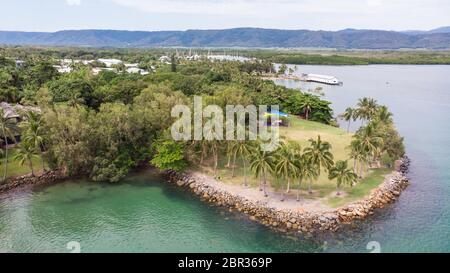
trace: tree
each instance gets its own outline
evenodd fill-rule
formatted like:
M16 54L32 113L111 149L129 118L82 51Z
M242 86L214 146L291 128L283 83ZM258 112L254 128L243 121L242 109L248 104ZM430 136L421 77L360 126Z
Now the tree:
M364 122L370 120L376 114L378 106L376 100L369 98L366 97L359 100L357 106L358 107L355 111L355 117L360 118L363 126Z
M366 126L360 129L354 137L360 141L361 149L371 155L373 159L376 157L376 153L378 149L382 147L384 142L382 137L379 136L379 132L377 131L377 127L375 123L371 123Z
M330 143L322 140L320 134L316 140L312 139L309 140L311 146L305 148L304 155L309 159L311 163L317 167L318 175L320 175L322 167L328 169L334 164L333 161L334 157L331 151L332 147Z
M350 107L346 109L344 113L340 115L341 118L347 122L348 122L348 125L347 132L350 132L351 120L355 121L355 110L352 108Z
M393 115L388 109L386 106L381 106L377 109L376 118L376 119L386 125L394 123L393 122L393 118L392 120Z
M301 163L303 163L301 169L300 173L302 178L309 181L308 191L310 195L311 193L312 195L312 182L317 179L319 175L318 172L317 168L311 161L308 157L304 155L302 158ZM299 201L299 197L298 195L298 199Z
M176 71L177 73L177 65L176 61L177 62L175 54L172 54L171 57L171 72L175 73Z
M154 147L156 151L155 155L151 161L152 164L157 167L161 170L172 170L179 171L183 170L187 167L187 163L185 159L184 152L184 146L182 143L171 140L161 141L155 142Z
M19 164L23 166L27 161L28 163L32 173L33 178L35 175L33 167L33 159L36 155L36 149L34 145L34 143L29 143L25 141L23 141L18 145L15 153L13 159L19 162Z
M2 108L0 108L0 129L1 129L0 133L5 146L4 159L5 168L4 172L3 181L6 181L8 168L8 139L15 141L15 132L17 132L17 126L16 122L12 119L6 116L6 114Z
M288 68L286 64L282 64L279 68L278 73L280 75L285 74Z
M294 151L290 145L284 142L279 149L275 152L276 160L276 164L274 168L276 175L287 182L286 194L290 192L291 179L295 179L298 173L298 169L296 164L296 160ZM282 196L282 201L284 201L284 193Z
M264 152L261 148L257 148L252 155L250 166L250 167L252 171L255 175L258 178L263 181L262 189L264 193L264 197L268 197L266 189L268 175L274 172L273 164L275 160L273 153L265 151Z
M241 158L242 163L243 161L244 181L244 186L248 186L247 177L247 168L248 160L253 152L254 152L255 146L254 142L248 141L237 141L235 144L235 155L239 155ZM234 165L233 167L233 173L234 171Z
M314 101L311 96L305 95L303 98L303 99L300 106L303 110L304 114L306 120L309 120L310 114L312 112L314 105Z
M331 180L336 179L337 181L337 196L341 195L340 190L341 190L341 186L344 184L352 186L357 180L357 176L354 172L349 169L348 168L348 161L337 161L335 165L335 166L330 169L329 178Z
M22 140L28 143L31 143L39 153L41 158L42 165L42 169L45 173L45 165L44 161L43 150L45 150L44 143L45 136L43 122L40 114L33 111L28 111L25 115L25 122L21 123L22 129Z

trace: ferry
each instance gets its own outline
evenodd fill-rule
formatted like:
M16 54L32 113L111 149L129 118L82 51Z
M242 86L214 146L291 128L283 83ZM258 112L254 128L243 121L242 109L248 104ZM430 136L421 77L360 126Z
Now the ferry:
M306 80L304 81L313 82L322 83L330 85L341 85L342 83L340 80L333 76L324 75L314 74L303 74L302 77Z

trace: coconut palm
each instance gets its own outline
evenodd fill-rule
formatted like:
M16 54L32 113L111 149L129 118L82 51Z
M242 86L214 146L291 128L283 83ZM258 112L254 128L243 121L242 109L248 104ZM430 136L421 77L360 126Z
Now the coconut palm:
M349 169L348 168L348 161L337 161L334 167L330 169L329 178L331 180L336 179L337 181L337 196L341 195L341 186L344 184L352 186L357 180L357 176L354 172Z
M1 136L5 146L4 155L4 164L5 164L4 168L5 168L4 172L3 181L6 181L8 168L8 139L15 141L15 135L14 135L18 130L18 128L16 122L12 119L6 116L6 114L3 109L0 109L0 130Z
M44 144L44 139L45 135L44 131L43 124L41 117L37 112L30 111L25 114L26 117L25 122L22 123L23 132L22 136L22 140L29 143L32 143L36 149L39 153L41 158L42 168L45 173L45 166L43 154L43 149L45 149Z
M273 173L274 169L273 167L273 163L275 160L273 153L269 152L263 150L259 148L255 149L254 153L252 153L251 163L250 164L250 168L257 178L263 181L262 188L265 197L268 197L266 189L267 183L267 179L269 174Z
M227 156L227 163L225 166L226 168L230 168L231 167L232 159L234 162L235 163L236 156L235 158L235 147L236 141L228 141L227 144L226 152ZM234 161L233 159L234 156ZM234 178L234 175L233 176Z
M14 160L18 161L21 166L23 166L27 161L32 172L32 176L36 176L35 175L33 167L33 163L32 161L35 156L36 158L36 149L33 143L29 143L24 141L19 144L13 158L14 158Z
M376 152L378 148L383 146L383 138L379 136L376 127L375 123L371 123L366 126L360 129L358 132L354 137L360 140L361 149L365 151L369 154L374 158L376 154Z
M309 159L311 163L317 167L317 172L320 177L322 167L328 169L334 165L333 161L334 157L331 151L332 147L330 143L322 140L320 134L316 140L312 139L309 140L311 146L305 148L304 155Z
M203 140L198 141L197 143L200 147L201 152L200 159L200 165L203 165L205 159L208 155L209 145L210 144L209 141L207 141L203 139Z
M295 154L294 151L290 145L286 143L283 143L276 153L276 163L274 171L275 171L276 175L286 181L287 181L287 186L286 193L290 192L291 179L295 179L297 175L298 171ZM282 194L282 201L284 201L284 194Z
M356 110L350 107L346 109L344 113L339 116L345 121L349 123L348 124L347 132L350 132L350 128L352 120L354 121L356 120L355 115Z
M354 164L353 169L354 167L354 173L358 173L360 178L364 177L363 176L364 165L368 162L369 155L367 151L366 151L361 143L361 140L357 139L355 139L351 142L350 147L350 157L354 160Z
M305 118L307 120L309 120L310 115L313 109L315 101L312 99L310 95L306 94L305 95L299 107L302 109L303 109Z
M321 140L320 134L316 140L310 139L310 147L305 148L304 155L307 159L309 167L314 168L315 175L313 179L317 179L320 176L322 168L330 169L334 164L333 159L335 158L331 152L331 144L325 141L325 142ZM309 193L312 194L311 186L312 182L311 178L309 188ZM313 170L308 170L311 175Z
M213 157L213 162L214 178L218 178L218 165L220 149L220 145L219 141L215 140L211 140L210 143L211 152Z
M244 186L248 186L247 177L247 168L248 160L254 151L255 150L255 146L254 142L250 141L237 141L235 145L234 144L235 150L235 159L237 155L241 157L241 160L243 164L244 178ZM233 176L234 174L234 167L233 169Z
M315 178L316 180L317 174L316 167L312 164L310 162L307 156L303 155L300 150L296 150L295 157L296 155L296 159L295 163L297 167L297 175L298 182L297 197L297 201L300 201L300 195L302 182L306 180L309 181L309 192L311 193L312 182Z
M371 119L376 113L377 109L377 101L373 99L365 97L359 100L357 106L358 107L355 111L355 117L360 118L363 126L366 120L367 121Z
M388 109L386 106L380 106L378 109L376 119L377 117L377 120L385 124L389 124L393 123L392 116L393 118L393 115Z

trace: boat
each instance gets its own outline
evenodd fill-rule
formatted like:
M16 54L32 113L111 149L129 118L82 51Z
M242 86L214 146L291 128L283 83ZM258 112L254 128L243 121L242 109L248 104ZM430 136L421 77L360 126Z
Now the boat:
M331 85L341 85L342 83L340 80L333 76L324 75L314 74L303 74L302 77L303 77L305 81L311 82L315 82L320 83Z

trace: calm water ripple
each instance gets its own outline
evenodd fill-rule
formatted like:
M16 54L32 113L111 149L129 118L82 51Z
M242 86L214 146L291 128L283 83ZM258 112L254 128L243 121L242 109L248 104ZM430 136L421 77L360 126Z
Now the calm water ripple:
M375 98L393 111L400 132L404 136L408 154L412 160L410 176L412 184L404 193L398 202L378 212L368 220L347 227L344 232L319 238L294 237L275 233L238 215L204 204L191 194L164 184L159 177L146 173L131 176L126 182L119 185L101 185L85 181L67 182L46 188L12 193L0 197L0 252L68 252L65 245L71 241L79 241L83 252L340 252L367 252L366 246L369 241L379 241L384 252L450 252L450 76L450 66L419 66L376 65L372 66L299 66L297 73L313 73L334 75L345 83L342 87L324 86L325 98L332 101L336 114L344 111L346 107L354 105L358 98L366 96ZM290 87L308 89L319 85L287 81L278 82Z

